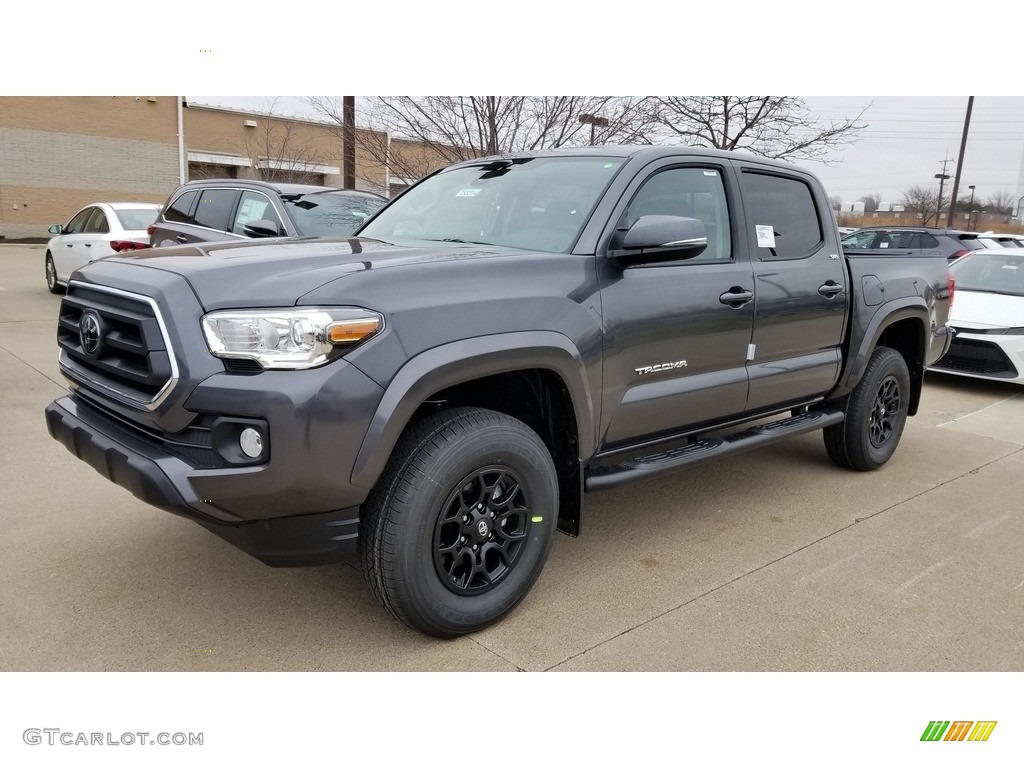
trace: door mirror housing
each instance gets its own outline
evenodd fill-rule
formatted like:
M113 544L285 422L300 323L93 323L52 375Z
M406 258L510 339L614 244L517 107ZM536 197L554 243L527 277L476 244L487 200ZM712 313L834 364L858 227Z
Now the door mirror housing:
M55 224L50 226L47 231L51 234L55 235L59 235L63 233L64 229L63 230L63 225L59 224Z
M648 215L639 217L618 239L619 245L610 252L610 257L624 267L643 264L692 258L703 252L707 246L707 234L705 226L700 219L666 215Z
M269 220L255 220L247 223L243 226L243 232L250 237L256 238L271 237L276 237L281 234L278 226L276 222Z

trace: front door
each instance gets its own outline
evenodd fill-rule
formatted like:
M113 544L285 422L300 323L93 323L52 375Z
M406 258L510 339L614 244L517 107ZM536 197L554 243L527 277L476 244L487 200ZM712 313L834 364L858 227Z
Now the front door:
M609 448L647 438L656 438L743 412L747 395L746 359L754 313L752 269L734 228L735 190L723 167L712 163L680 160L657 163L647 175L641 175L625 193L620 211L613 218L620 232L643 215L673 215L700 219L708 230L708 248L696 257L622 269L604 257L599 261L605 340L604 358L603 443Z

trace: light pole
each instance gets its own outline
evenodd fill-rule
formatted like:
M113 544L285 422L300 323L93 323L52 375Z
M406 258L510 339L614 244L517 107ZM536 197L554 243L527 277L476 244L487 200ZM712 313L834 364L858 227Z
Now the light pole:
M936 227L939 227L940 216L942 208L942 203L944 182L950 178L950 175L942 173L940 174L935 174L934 178L939 179L940 181L940 185L937 205L936 220Z
M1022 218L1021 215L1021 202L1024 201L1024 195L1018 198L1016 209L1016 217L1019 222Z
M610 124L607 118L589 114L581 114L578 121L582 124L590 124L590 145L594 145L595 139L595 126L606 127Z
M973 205L975 193L975 185L969 185L968 188L970 190L969 217L969 228L974 230L973 222L975 210L973 209Z

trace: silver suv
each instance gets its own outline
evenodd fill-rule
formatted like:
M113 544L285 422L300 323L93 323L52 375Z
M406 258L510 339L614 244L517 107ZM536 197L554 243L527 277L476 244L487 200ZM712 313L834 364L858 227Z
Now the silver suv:
M268 237L348 237L388 201L385 197L371 192L339 189L318 186L245 180L226 179L193 181L180 186L172 193L156 220L147 230L153 247L199 242Z

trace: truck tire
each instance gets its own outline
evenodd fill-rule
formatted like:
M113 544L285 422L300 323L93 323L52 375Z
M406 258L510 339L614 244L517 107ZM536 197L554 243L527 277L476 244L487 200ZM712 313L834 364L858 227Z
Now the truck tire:
M907 420L910 391L910 378L905 359L893 348L879 347L874 350L862 378L853 391L839 402L845 414L844 422L824 428L823 434L826 449L830 458L840 466L862 471L877 469L886 463L895 452Z
M360 542L363 573L371 589L384 608L408 626L435 637L450 638L476 631L506 615L526 596L545 564L556 528L558 512L558 487L555 467L545 444L535 432L518 420L498 412L473 408L456 408L431 415L410 426L397 445L385 472L365 503L360 522Z

